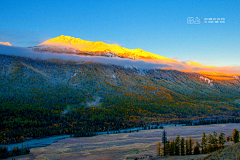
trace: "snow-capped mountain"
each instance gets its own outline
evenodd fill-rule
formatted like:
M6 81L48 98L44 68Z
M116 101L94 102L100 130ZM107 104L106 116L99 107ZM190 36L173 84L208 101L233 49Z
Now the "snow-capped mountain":
M38 51L45 51L57 53L70 53L88 55L100 56L125 58L136 59L154 59L163 60L169 62L176 62L176 61L166 57L161 56L148 52L145 51L141 49L128 49L115 44L108 44L100 41L94 42L68 36L61 35L61 36L50 39L42 43L37 46L33 47L33 50Z

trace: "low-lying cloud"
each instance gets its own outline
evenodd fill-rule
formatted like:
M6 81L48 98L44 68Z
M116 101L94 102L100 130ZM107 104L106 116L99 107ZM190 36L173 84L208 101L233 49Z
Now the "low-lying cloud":
M47 52L36 52L31 49L27 48L17 47L10 47L1 45L0 48L0 54L4 55L13 56L17 56L34 59L48 60L53 59L58 59L68 61L81 62L79 61L95 62L109 64L121 65L125 67L134 67L147 69L162 68L172 68L172 64L167 64L162 61L162 63L158 63L159 61L154 60L150 61L136 60L125 59L104 57L96 56L85 56L70 54L49 53ZM182 67L184 66L180 66L178 67Z
M93 101L87 101L86 103L86 107L90 108L91 107L100 107L102 103L99 101L103 98L99 97L95 97L94 96Z
M101 107L102 103L102 102L99 101L102 99L102 98L98 96L95 96L91 99L93 100L86 100L86 103L83 102L78 104L68 105L66 107L63 111L62 114L63 115L73 112L75 112L78 108L82 107L89 108L97 108Z
M40 52L32 51L34 50L28 48L16 47L0 45L0 54L4 55L13 56L17 56L34 59L49 60L54 59L58 59L68 61L81 62L79 61L94 62L108 64L118 65L123 66L129 68L136 67L134 68L149 69L174 69L182 71L194 71L198 72L202 71L207 72L217 72L229 74L240 74L240 66L236 66L216 67L209 67L190 65L186 63L178 62L169 62L162 60L157 60L153 59L147 60L133 60L124 58L120 58L93 56L85 56L70 54L49 53L47 52Z

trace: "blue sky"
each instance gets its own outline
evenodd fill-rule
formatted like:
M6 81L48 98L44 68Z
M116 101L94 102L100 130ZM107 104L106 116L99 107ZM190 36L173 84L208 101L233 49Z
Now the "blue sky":
M171 58L175 57L178 61L186 61L190 60L208 65L225 66L230 66L239 65L240 59L240 0L219 0L171 0L167 1L163 0L120 0L108 0L97 0L93 1L69 0L41 0L43 1L27 0L22 1L14 0L8 0L6 1L1 1L0 10L0 41L8 41L14 45L24 47L36 45L48 39L62 35L67 35L86 40L97 41L102 41L108 43L114 43L130 49L139 48L160 55ZM199 24L187 24L187 17L199 17L200 19L209 18L225 18L225 24L210 24L202 22Z

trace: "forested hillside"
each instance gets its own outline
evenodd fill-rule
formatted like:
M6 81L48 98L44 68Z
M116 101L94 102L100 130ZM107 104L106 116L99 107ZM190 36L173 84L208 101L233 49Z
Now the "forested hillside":
M0 137L1 143L7 142L8 143L24 141L30 137L41 137L60 134L77 134L88 135L92 132L112 130L117 130L121 128L127 128L147 125L154 121L172 119L176 118L180 119L196 117L219 116L239 116L240 106L237 102L240 98L240 82L237 78L213 80L209 77L196 73L186 73L174 70L148 69L128 68L120 66L103 64L90 62L74 62L55 60L35 60L18 57L0 55L0 118L1 124Z

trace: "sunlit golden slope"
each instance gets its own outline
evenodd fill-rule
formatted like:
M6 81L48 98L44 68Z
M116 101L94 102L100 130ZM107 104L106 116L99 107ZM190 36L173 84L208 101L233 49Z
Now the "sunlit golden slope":
M13 45L8 42L0 42L0 45L6 45L11 46Z
M223 73L209 72L198 72L201 74L205 77L215 80L236 80L236 79L238 80L240 75L238 74L229 74Z
M190 63L186 63L189 65L199 67L206 68L213 67L217 67L215 66L211 66L213 65L209 66L205 66L199 63L195 62L188 62Z
M177 62L169 58L161 56L148 52L145 51L141 49L128 49L115 44L107 44L103 42L99 41L95 42L79 39L81 38L76 38L68 36L65 36L61 35L61 36L50 39L38 45L57 45L69 47L77 49L79 49L79 51L89 52L96 53L112 53L120 57L130 58L137 59L155 59L162 60L170 62Z

